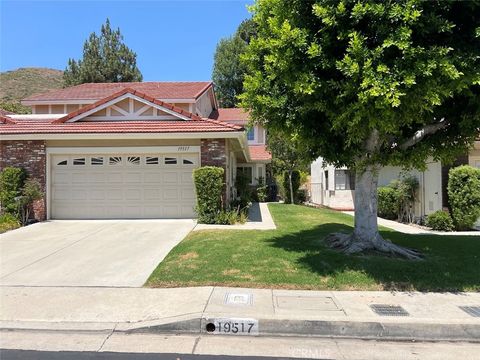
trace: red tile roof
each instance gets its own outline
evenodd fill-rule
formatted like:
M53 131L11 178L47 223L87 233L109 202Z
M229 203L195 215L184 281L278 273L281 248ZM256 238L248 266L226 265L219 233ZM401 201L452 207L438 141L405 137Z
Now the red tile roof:
M54 90L46 93L34 95L23 100L26 101L41 101L84 100L98 100L109 96L126 88L130 88L147 94L156 99L196 99L212 86L212 82L130 82L128 83L87 83L58 90Z
M201 120L202 118L192 113L187 111L180 108L156 99L144 93L135 90L130 88L124 88L119 91L108 96L92 104L87 105L77 110L70 113L65 116L54 121L53 123L63 123L80 115L88 111L92 110L117 98L123 95L127 94L131 94L148 101L156 105L161 106L170 110L178 114L188 118L192 120Z
M5 116L1 114L0 115L0 124L15 124L15 121L7 116Z
M265 145L248 145L252 161L262 161L271 160L272 157L270 152L267 150Z
M226 132L243 131L243 128L236 126L212 120L202 120L194 121L182 120L136 121L113 121L91 122L54 123L50 120L28 120L16 119L15 122L0 125L0 135L27 134L67 134L90 133L102 133L106 134L113 133L184 133L207 132Z
M209 117L215 119L222 121L235 123L240 124L246 124L249 120L249 114L241 108L218 108L220 109L212 111Z

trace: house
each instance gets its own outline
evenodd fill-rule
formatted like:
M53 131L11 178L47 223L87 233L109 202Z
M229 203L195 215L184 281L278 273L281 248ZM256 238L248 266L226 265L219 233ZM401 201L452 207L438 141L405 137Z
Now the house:
M405 173L401 167L388 166L381 169L379 173L379 177L378 186L387 186L391 181L402 178L402 176L409 175L416 177L419 183L419 188L414 210L415 216L421 218L438 210L442 210L448 206L447 190L448 176L448 171L451 167L466 164L480 168L480 141L476 141L473 147L466 156L458 158L456 162L452 165L447 166L431 159L426 161L426 171L412 170ZM320 157L311 164L311 202L315 204L321 205L340 210L354 210L354 203L355 178L353 172L346 168L335 168L333 165L323 164L323 159Z
M264 130L259 125L247 130L248 115L239 109L222 109L218 107L214 87L211 82L140 82L136 83L89 83L28 97L21 102L32 109L32 115L1 115L0 120L0 170L8 166L22 167L42 185L46 197L34 205L35 217L40 220L47 219L160 218L194 218L195 194L192 171L201 166L219 166L225 169L225 185L224 199L229 202L235 194L235 179L237 171L243 171L250 175L252 185L259 176L267 176L266 166L272 159L266 150Z

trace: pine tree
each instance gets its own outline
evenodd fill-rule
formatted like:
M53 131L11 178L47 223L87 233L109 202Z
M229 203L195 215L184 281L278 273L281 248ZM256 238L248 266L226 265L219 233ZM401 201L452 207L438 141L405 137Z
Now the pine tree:
M109 19L107 19L105 24L101 28L100 36L93 32L84 44L83 54L83 58L77 61L73 59L69 59L67 68L64 73L65 86L71 86L91 82L97 83L102 82L123 82L142 81L142 75L136 64L136 53L129 49L123 42L123 37L120 32L120 29L112 30Z

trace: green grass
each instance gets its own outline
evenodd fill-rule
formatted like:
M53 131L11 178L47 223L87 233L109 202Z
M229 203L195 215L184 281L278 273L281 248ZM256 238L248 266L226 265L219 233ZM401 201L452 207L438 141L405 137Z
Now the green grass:
M338 212L295 205L271 204L270 209L278 228L271 231L246 231L224 230L192 232L180 243L152 273L146 284L151 287L168 287L213 285L294 289L349 290L408 290L431 291L480 291L480 237L464 236L408 235L382 228L381 232L384 237L398 244L418 249L426 256L424 261L411 261L374 255L347 256L324 247L323 237L332 232L352 230L353 218Z

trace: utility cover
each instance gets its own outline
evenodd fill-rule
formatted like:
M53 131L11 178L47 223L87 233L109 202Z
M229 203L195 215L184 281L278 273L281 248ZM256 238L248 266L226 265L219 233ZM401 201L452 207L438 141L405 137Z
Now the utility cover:
M370 306L373 311L378 315L383 316L401 316L405 317L406 316L410 316L408 312L402 307L397 305L381 304L371 304Z

